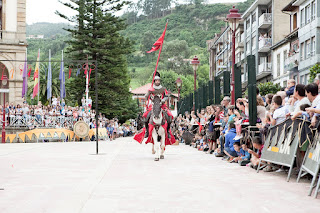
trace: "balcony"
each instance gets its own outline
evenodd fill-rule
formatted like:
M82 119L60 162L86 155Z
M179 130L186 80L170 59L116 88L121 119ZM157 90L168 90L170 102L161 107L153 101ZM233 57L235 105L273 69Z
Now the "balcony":
M289 57L285 60L284 69L284 71L289 71L296 67L298 67L299 63L300 55L301 54L297 53Z
M259 23L258 27L262 29L265 29L270 27L272 23L272 13L266 13L262 14L259 18Z
M267 76L271 74L272 72L272 63L263 63L261 64L260 64L258 68L257 79L258 80Z
M260 40L259 43L259 51L257 52L269 52L272 45L272 39L270 38L264 38Z

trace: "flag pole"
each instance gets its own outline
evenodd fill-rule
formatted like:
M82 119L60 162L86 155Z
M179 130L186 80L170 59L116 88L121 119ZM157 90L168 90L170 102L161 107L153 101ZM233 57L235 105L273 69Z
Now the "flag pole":
M159 62L162 49L163 43L162 43L160 47L160 48L157 61L154 73L153 75L152 84L151 86L153 87L153 86L155 75L157 71L158 64ZM165 29L165 33L166 33L168 22L168 18L167 21ZM164 37L163 40L164 42L165 35L164 33Z
M27 93L28 87L27 83L28 81L28 77L27 76L28 76L26 72L26 79L27 78L25 86L25 92L24 96L26 103L27 101ZM25 57L27 65L26 70L28 73L28 61L27 63L28 59L28 55L27 57L28 52L28 48L26 48L26 57Z
M51 61L51 49L49 49L49 66L51 78L50 79L51 83L50 81L51 85L50 86L50 92L49 103L51 106L52 92L52 76ZM49 77L49 69L48 71L48 79ZM47 92L48 94L48 91Z
M40 88L40 69L41 65L40 60L40 47L38 52L39 54L39 61L38 76L38 103L37 106L39 104L39 100Z

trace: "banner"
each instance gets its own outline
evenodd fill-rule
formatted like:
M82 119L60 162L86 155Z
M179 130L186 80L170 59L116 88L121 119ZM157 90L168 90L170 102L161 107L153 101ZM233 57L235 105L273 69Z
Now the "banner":
M68 138L68 141L72 141L71 140L74 136L74 132L70 130L62 128L58 128L60 129L35 129L21 133L18 134L19 138L24 142L26 142L27 138L30 141L36 141L44 139L51 139L60 140L64 140Z
M276 164L289 167L290 169L288 175L287 180L289 182L292 171L293 166L296 156L297 151L299 146L302 147L306 143L312 138L312 133L310 127L309 129L310 122L303 120L299 119L293 120L289 119L277 125L270 128L266 139L260 160L258 171L263 167L268 166L262 162L262 161ZM264 166L260 167L262 163Z

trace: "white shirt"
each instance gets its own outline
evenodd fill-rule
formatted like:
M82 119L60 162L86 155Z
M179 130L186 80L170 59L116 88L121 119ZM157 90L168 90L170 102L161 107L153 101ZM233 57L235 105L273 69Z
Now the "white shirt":
M319 95L313 100L312 105L312 107L315 107L319 105L320 103L320 95Z
M290 112L295 112L293 113L300 111L300 106L306 104L312 105L311 104L311 103L307 97L302 98L304 99L298 100L294 103L294 106L291 106L291 105L288 107Z
M286 107L283 107L276 109L273 114L273 119L277 120L276 121L276 125L286 120L286 116L288 109L287 111Z

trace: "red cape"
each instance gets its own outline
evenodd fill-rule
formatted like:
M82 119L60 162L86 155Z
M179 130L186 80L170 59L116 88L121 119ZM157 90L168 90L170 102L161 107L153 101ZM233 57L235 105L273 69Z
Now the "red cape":
M144 126L144 128L134 136L134 140L135 140L141 144L144 139L145 134L146 130ZM170 129L169 131L171 136L170 140L167 135L167 131L165 131L166 133L165 145L171 145L175 143L176 142L174 137ZM152 131L154 127L152 124L149 124L149 137L148 137L146 142L144 143L150 143L154 144L154 142L152 136ZM166 130L167 128L167 123L161 126Z

